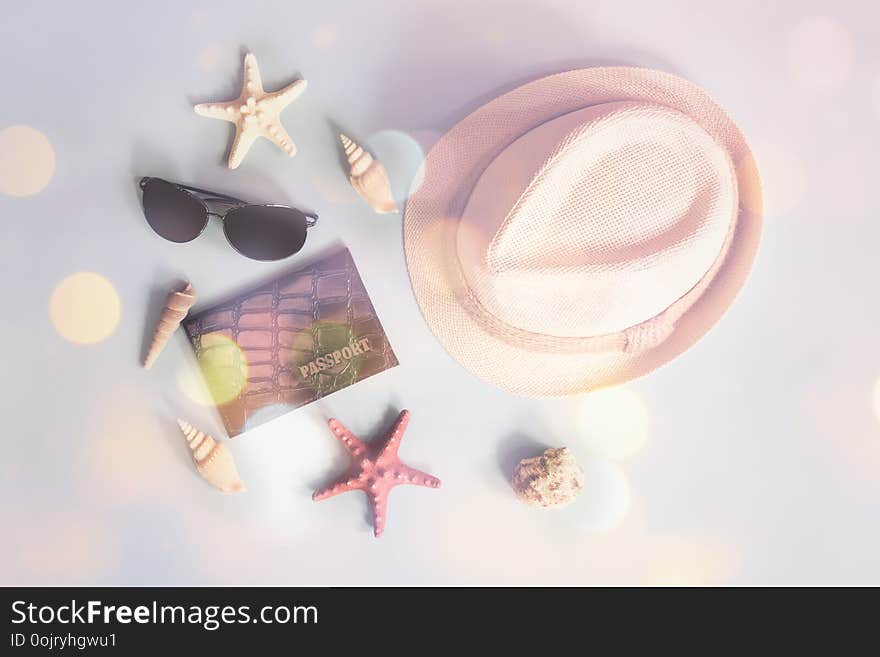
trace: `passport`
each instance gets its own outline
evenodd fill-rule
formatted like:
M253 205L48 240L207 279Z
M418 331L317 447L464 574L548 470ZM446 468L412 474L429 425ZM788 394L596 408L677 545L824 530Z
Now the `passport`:
M373 306L350 252L342 249L284 274L221 303L188 316L182 323L192 345L205 384L231 437L397 365L398 361Z

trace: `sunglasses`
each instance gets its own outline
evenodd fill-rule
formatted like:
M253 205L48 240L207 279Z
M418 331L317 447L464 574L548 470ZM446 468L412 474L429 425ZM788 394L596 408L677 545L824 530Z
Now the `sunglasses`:
M203 232L211 216L221 218L228 243L242 255L259 261L271 261L283 259L299 251L305 242L308 228L316 224L318 216L288 206L267 204L251 204L233 197L152 177L142 177L139 183L142 193L142 202L146 219L156 233L169 241L180 243L192 241Z

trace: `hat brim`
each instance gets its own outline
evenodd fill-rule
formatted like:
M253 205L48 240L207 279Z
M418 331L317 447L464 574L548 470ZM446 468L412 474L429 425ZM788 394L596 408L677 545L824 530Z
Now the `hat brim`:
M450 355L474 375L508 392L531 397L554 397L585 393L597 388L622 383L647 374L690 348L720 319L745 282L758 248L762 221L762 191L755 161L745 138L728 113L700 87L677 76L653 70L628 67L601 67L564 72L532 81L490 101L462 120L435 144L426 157L424 177L406 203L404 218L404 249L413 291L427 324ZM470 193L484 169L506 147L527 132L552 119L597 104L617 101L643 101L667 106L686 114L703 127L729 154L736 169L740 207L732 240L722 265L708 287L661 344L641 353L606 352L555 353L530 347L494 333L483 323L475 320L462 300L468 292L457 260L456 239L459 223Z

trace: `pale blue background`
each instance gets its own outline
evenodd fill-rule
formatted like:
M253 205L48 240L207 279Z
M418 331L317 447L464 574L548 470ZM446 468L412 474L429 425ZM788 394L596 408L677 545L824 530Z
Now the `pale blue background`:
M3 364L0 583L175 584L719 583L724 584L880 584L880 441L871 390L880 372L877 341L878 210L876 153L880 152L880 47L876 3L863 2L429 1L403 2L4 2L0 11L0 128L23 123L44 131L55 149L57 171L47 190L29 199L0 197L3 243L0 360ZM400 217L372 215L348 186L335 141L335 124L364 140L388 128L411 135L425 147L479 104L519 83L570 67L619 63L661 68L694 79L726 106L754 142L768 190L769 214L755 268L740 297L721 323L689 353L631 387L650 410L650 438L641 453L616 465L596 459L579 427L562 421L579 402L520 400L481 383L449 358L426 328L410 291L402 249ZM159 292L182 277L195 283L203 304L293 265L252 263L231 251L214 223L198 241L181 247L155 237L143 220L133 180L149 173L255 199L319 210L322 223L309 237L306 255L341 239L350 247L402 366L250 433L231 444L249 492L234 498L221 496L196 477L173 421L178 414L221 436L218 418L182 393L176 379L191 363L188 345L179 334L150 373L139 368L140 349ZM386 536L372 539L363 496L351 494L313 505L309 491L335 477L346 458L321 423L334 414L363 436L378 432L401 405L414 412L401 455L444 480L441 491L403 487L392 494ZM193 115L192 103L237 97L244 49L255 52L268 90L304 75L308 91L283 113L283 122L300 149L293 161L263 140L235 172L224 168L229 126ZM511 462L532 444L569 445L585 463L593 490L567 511L546 514L518 504L505 481ZM99 272L116 286L122 301L122 320L111 339L82 347L63 341L48 318L48 298L61 278L82 270ZM844 29L852 63L828 90L811 91L798 83L798 51L791 52L792 29L812 15L828 15ZM629 480L629 513L613 531L585 532L585 523L627 502L616 482ZM388 159L398 194L412 171L408 161Z

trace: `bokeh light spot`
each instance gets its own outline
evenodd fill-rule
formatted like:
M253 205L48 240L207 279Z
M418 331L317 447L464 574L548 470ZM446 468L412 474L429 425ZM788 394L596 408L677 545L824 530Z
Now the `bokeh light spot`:
M428 153L435 144L440 140L443 135L439 132L432 130L423 129L419 130L410 131L409 134L420 146L423 152L424 153Z
M872 88L872 99L874 108L879 120L880 118L880 74L874 80Z
M19 557L20 564L34 575L56 581L60 578L72 582L88 582L90 578L106 577L117 569L121 561L123 553L122 538L110 525L86 518L75 519L58 512L32 513L27 521L17 525L17 541L20 550Z
M621 459L629 457L638 452L647 441L650 429L650 415L646 404L637 393L627 387L613 387L592 392L579 400L575 413L575 420L580 444L586 446L593 454L612 459Z
M849 30L831 18L824 16L813 16L804 19L793 28L788 39L787 50L788 64L791 72L797 83L804 89L814 92L830 91L841 87L849 78L854 58L854 39Z
M313 388L320 389L324 395L346 387L357 381L360 371L370 354L364 351L360 342L348 324L342 321L320 320L294 334L284 358L291 364L296 379Z
M54 327L63 338L77 344L93 344L106 339L116 330L121 314L121 304L116 288L105 278L93 272L78 272L67 277L58 284L51 295L49 305L49 314Z
M201 350L198 357L198 368L187 367L178 372L177 383L182 392L194 402L203 405L225 404L237 398L243 391L248 379L248 364L245 354L236 342L229 337L220 333L209 333L201 337Z
M739 560L738 551L729 543L696 536L667 535L645 541L651 546L652 562L649 571L647 584L654 586L716 586L728 583L734 573Z
M176 377L177 386L182 393L193 402L201 406L214 406L215 403L198 367L188 362L180 365L177 370Z
M55 155L51 143L43 133L29 126L19 125L0 130L0 193L16 197L24 197L34 195L45 188L53 176L55 169Z
M156 477L157 472L172 473L172 464L182 464L190 468L189 454L180 448L186 443L172 416L162 419L144 400L143 392L136 387L117 382L99 393L90 403L80 440L76 442L77 454L69 469L76 474L70 491L78 495L85 494L101 505L123 506L133 502L144 503L160 501L173 492L165 478L159 486Z
M588 533L607 533L619 526L629 511L631 504L631 488L625 472L616 463L598 458L585 460L582 464L585 475L584 487L576 503L581 515L577 523L581 530Z
M398 200L405 199L419 188L424 180L425 174L425 155L420 143L413 137L403 132L396 130L383 130L372 135L367 142L368 148L377 159L382 162L388 172L394 197Z
M333 46L336 42L338 38L338 26L334 24L328 23L317 26L312 32L310 36L310 40L315 47L319 49L327 49Z
M876 417L880 420L880 379L878 379L873 388L873 406L874 412Z

